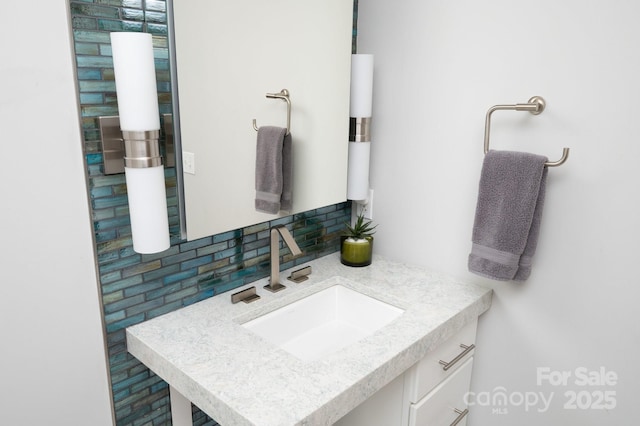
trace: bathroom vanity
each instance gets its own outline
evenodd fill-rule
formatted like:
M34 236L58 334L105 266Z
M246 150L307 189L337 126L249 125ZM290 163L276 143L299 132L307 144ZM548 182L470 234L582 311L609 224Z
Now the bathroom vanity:
M368 268L353 268L342 265L337 253L308 263L313 271L308 280L298 284L285 279L292 271L281 272L286 289L277 293L262 291L265 279L245 287L255 286L261 298L253 303L231 303L231 293L226 293L126 329L128 351L170 384L173 425L191 425L191 402L222 425L284 426L289 425L412 425L465 423L465 406L463 397L469 386L473 357L477 318L491 306L491 289L463 283L419 267L388 261L376 255ZM294 329L312 327L298 317L302 311L308 317L334 309L323 304L337 299L347 318L358 329L358 322L372 327L350 340L338 341L337 337L349 335L345 331L329 332L297 346L307 351L300 352L285 342L287 333L299 333ZM264 325L262 332L253 326L257 322ZM371 319L360 321L372 312ZM374 325L374 317L382 318Z

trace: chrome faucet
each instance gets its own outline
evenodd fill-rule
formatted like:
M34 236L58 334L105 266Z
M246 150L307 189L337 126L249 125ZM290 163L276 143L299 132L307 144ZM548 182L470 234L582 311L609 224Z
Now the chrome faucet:
M279 260L279 235L281 235L283 240L290 250L293 256L298 256L302 254L302 251L299 247L291 234L285 226L280 225L270 229L270 262L271 268L269 284L265 285L264 288L272 292L277 292L287 287L279 282L280 263Z

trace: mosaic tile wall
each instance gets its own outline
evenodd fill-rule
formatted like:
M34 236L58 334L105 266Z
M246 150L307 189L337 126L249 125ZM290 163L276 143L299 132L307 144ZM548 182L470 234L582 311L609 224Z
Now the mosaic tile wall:
M117 425L171 425L168 385L126 352L125 327L132 325L268 276L269 239L267 230L274 225L283 224L289 228L305 254L303 258L292 260L286 254L282 260L282 268L288 268L339 250L339 236L351 214L350 203L342 203L189 242L179 239L175 168L165 170L172 244L170 250L154 255L142 255L134 252L132 248L124 174L104 175L97 116L117 115L117 109L109 31L144 31L152 34L158 86L160 113L171 113L171 87L167 38L166 2L162 0L69 0L75 49L85 155L97 252L113 401ZM217 425L195 406L192 414L196 425ZM355 44L357 0L354 6L354 52Z

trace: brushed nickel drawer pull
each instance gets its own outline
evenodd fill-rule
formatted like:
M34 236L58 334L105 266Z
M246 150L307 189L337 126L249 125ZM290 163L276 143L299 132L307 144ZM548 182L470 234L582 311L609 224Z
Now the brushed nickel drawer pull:
M439 360L439 364L443 365L443 370L446 371L449 369L469 353L475 348L475 347L474 343L469 346L460 343L460 347L464 349L463 351L452 360L448 362L441 360Z
M458 416L450 426L456 426L459 422L463 420L463 419L468 413L469 412L467 408L463 411L462 411L458 409L454 409L455 413L459 415Z

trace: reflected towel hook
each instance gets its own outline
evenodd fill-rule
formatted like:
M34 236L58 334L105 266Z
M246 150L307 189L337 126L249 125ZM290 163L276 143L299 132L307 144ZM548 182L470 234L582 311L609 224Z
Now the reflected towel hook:
M528 111L534 115L538 115L542 113L546 106L545 100L539 96L533 96L526 104L504 105L495 105L489 109L486 115L484 141L484 153L487 154L489 150L490 129L491 121L491 114L497 110L505 110ZM550 161L545 163L545 166L549 167L553 167L561 165L568 159L570 149L565 147L561 158L557 161L552 162Z
M286 130L288 135L290 132L291 108L291 102L289 96L289 92L287 89L283 89L278 93L267 93L266 96L268 98L280 99L284 100L287 104L287 123ZM258 127L255 119L253 119L253 128L258 132Z

